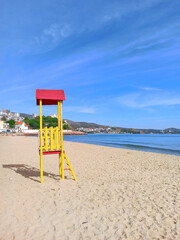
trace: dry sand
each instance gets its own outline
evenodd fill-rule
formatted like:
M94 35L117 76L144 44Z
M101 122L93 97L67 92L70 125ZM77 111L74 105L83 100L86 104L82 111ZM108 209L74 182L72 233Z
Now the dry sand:
M70 239L127 239L131 240L142 239L180 239L180 157L175 156L106 147L77 143L65 142L65 149L77 177L78 181L75 182L66 170L65 174L68 178L63 181L58 176L58 155L44 156L44 183L40 185L39 168L38 139L34 137L10 137L0 137L0 240L7 240L13 239L22 240L48 240L55 239L59 240Z

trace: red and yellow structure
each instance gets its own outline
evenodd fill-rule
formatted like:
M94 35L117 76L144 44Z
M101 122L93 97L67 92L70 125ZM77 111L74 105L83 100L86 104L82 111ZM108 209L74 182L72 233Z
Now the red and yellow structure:
M62 110L62 106L63 100L65 100L64 90L47 90L37 89L36 92L36 102L38 106L39 104L40 110L40 127L39 131L40 139L39 153L40 157L40 171L41 183L43 183L43 155L56 154L58 154L59 158L59 174L62 178L63 181L64 179L64 161L65 161L69 171L76 181L77 181L76 177L68 158L66 153L63 148L63 125ZM54 128L52 127L48 128L46 127L42 128L42 105L57 105L58 111L58 126Z

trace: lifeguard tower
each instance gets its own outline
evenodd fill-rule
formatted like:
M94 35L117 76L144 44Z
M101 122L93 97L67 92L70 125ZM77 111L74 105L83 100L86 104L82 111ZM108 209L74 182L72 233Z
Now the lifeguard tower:
M62 106L63 100L65 100L64 90L47 90L37 89L36 92L36 102L40 107L40 130L39 128L40 140L39 152L40 158L40 171L41 183L43 183L43 155L54 154L58 154L59 156L59 174L62 178L63 181L64 179L64 170L69 170L72 176L74 177L75 181L77 181L76 177L69 161L65 151L64 152L63 145L63 127L62 110ZM58 126L54 128L52 127L48 128L46 127L42 128L42 105L57 105L58 109ZM68 167L67 169L64 169L64 159Z

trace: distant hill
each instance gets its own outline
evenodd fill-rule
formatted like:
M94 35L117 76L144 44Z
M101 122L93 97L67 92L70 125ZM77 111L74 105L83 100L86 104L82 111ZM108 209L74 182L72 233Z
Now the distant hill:
M99 125L99 124L94 123L80 122L75 122L67 119L63 119L66 120L69 125L74 129L77 128L82 128L80 127L87 128L99 128L103 127L105 128L109 128L110 126Z
M80 122L76 122L71 120L65 119L67 121L68 125L70 125L74 130L78 128L103 128L105 129L110 128L116 131L128 133L134 133L147 134L151 133L156 134L160 133L163 134L163 133L170 134L180 134L180 129L172 128L168 128L163 130L153 129L140 129L130 128L118 127L114 127L105 125L95 124L97 123Z
M172 128L168 128L163 131L166 133L179 134L180 134L180 129Z

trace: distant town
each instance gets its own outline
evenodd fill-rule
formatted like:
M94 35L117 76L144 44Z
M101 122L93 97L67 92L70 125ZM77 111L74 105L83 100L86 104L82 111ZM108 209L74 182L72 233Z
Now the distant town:
M22 132L26 130L28 130L28 126L24 121L26 114L22 114L17 112L11 112L10 110L2 108L0 112L0 131L1 133L8 132ZM32 119L36 117L36 114L32 114L32 115L27 114L28 117ZM14 125L12 128L12 124Z
M116 127L100 125L95 123L79 122L72 121L64 118L63 122L63 126L64 132L72 132L82 134L89 134L93 133L102 134L104 133L109 134L161 134L180 134L180 129L172 128L168 128L163 130L151 129L140 129L130 128ZM35 113L31 115L31 114L12 112L9 110L2 108L0 112L0 133L17 132L15 133L38 134L39 124L39 117ZM43 116L43 126L51 127L56 127L58 123L57 122L57 114L51 114L48 116Z
M28 135L29 134L33 134L37 135L39 130L39 117L35 113L31 115L29 114L15 112L11 112L10 110L5 109L1 109L0 114L0 133L24 133ZM52 114L47 117L43 116L43 127L47 126L48 127L56 127L58 123L57 120L57 115L53 114ZM63 124L63 129L66 131L71 130L66 121L64 119Z

